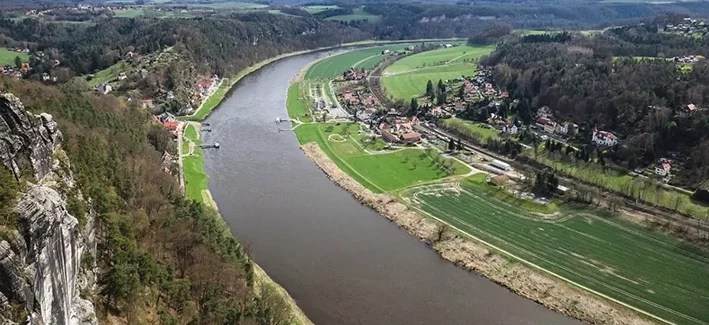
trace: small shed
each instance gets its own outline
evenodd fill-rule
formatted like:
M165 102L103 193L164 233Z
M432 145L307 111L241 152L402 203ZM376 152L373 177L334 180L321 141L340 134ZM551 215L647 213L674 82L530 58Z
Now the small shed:
M508 176L504 175L496 175L498 176L493 176L489 178L489 182L495 185L499 186L503 186L507 184L509 180Z

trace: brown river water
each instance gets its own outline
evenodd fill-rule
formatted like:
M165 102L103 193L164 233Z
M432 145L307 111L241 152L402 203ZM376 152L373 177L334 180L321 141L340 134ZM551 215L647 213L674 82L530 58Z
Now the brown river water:
M204 143L219 142L222 148L205 150L205 168L210 177L209 186L224 218L237 238L249 246L257 263L277 282L287 289L312 321L318 325L357 324L581 324L518 296L484 278L464 270L441 258L430 248L370 209L363 206L349 194L332 183L299 149L299 144L293 132L279 132L274 119L287 117L285 105L288 86L293 76L307 64L332 52L303 55L278 61L244 78L205 122L211 123L212 133L204 133Z

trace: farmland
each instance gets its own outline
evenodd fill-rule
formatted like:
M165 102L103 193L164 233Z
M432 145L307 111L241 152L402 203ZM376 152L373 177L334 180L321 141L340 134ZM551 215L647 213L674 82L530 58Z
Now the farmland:
M419 183L436 180L448 176L448 173L432 160L424 150L410 149L405 149L383 154L369 154L360 147L358 142L353 141L351 137L356 137L360 126L356 124L306 124L296 127L296 136L301 144L314 142L344 171L367 188L377 193L392 191ZM454 174L460 175L469 172L468 168L452 159ZM436 152L431 155L438 155Z
M499 130L492 128L485 127L480 124L456 118L442 119L441 121L446 127L454 129L464 134L475 133L480 135L480 139L484 142L490 139L498 140L502 139L499 134L500 132Z
M117 79L120 73L129 70L129 64L125 61L122 60L107 68L96 73L91 80L88 81L88 85L92 88L97 86L102 83L106 83Z
M303 8L303 9L312 14L314 14L328 10L334 9L338 9L340 7L336 5L311 5Z
M357 9L353 9L353 13L348 15L342 15L334 16L326 18L326 20L338 21L347 22L354 21L367 20L373 22L381 20L381 16L375 15L367 12L360 8L355 8Z
M413 55L402 59L385 69L382 75L382 85L387 94L396 99L408 100L414 97L419 97L424 94L427 81L447 80L474 74L476 70L476 60L481 56L490 52L494 49L488 46L482 47L459 46L457 47L434 50Z
M18 55L19 56L23 62L28 62L29 58L28 54L20 52L16 52L9 50L5 48L0 48L0 66L9 65L15 66L15 59Z
M489 186L484 183L485 175L479 173L456 187L439 185L420 186L402 191L402 198L414 208L428 215L441 220L474 237L506 255L525 264L540 267L546 271L606 296L644 311L664 320L684 324L706 324L709 319L709 280L709 252L698 249L666 235L652 231L602 211L565 206L556 214L542 216L531 213L514 204L508 204L491 196Z
M309 68L305 75L305 79L318 79L316 78L330 79L342 74L346 70L352 67L359 69L361 68L370 69L376 65L384 59L384 55L381 54L383 50L400 51L413 44L391 44L393 45L380 46L351 51L329 57L319 61Z
M118 9L113 11L115 16L115 17L124 18L133 18L144 15L144 13L145 13L143 9Z

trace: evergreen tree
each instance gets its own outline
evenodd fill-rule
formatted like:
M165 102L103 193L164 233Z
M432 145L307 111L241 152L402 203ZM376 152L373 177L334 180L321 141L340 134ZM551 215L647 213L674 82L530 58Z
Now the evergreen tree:
M461 85L458 92L458 96L462 101L465 97L465 89L464 85Z
M446 99L446 94L442 92L442 93L439 94L437 98L437 103L438 105L442 105L446 103L447 97Z
M438 89L441 93L445 93L445 85L443 83L441 79L439 79L437 87Z
M22 66L22 59L18 56L16 56L15 59L15 64L18 69L20 69Z
M448 146L448 150L450 151L454 151L456 147L456 144L453 138L450 138Z
M426 86L426 96L433 96L434 94L434 90L433 85L431 80L429 79Z
M459 151L463 150L463 146L460 138L458 138L456 146L456 150Z

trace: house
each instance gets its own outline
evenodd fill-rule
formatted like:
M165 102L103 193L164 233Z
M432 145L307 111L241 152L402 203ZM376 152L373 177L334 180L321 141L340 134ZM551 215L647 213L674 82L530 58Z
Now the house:
M399 140L396 136L392 134L388 131L384 129L381 130L382 137L386 142L393 143L399 142Z
M407 132L409 133L404 133L401 137L402 142L403 142L407 144L413 144L419 142L421 139L421 135L417 132Z
M537 115L537 117L550 118L553 116L551 109L547 106L543 106L538 110Z
M654 171L656 175L663 177L668 176L670 173L671 167L670 163L666 162L664 162L659 166L655 167L655 169Z
M26 71L30 69L30 64L28 62L24 62L22 63L21 64L21 70Z
M153 100L151 99L143 99L145 100L141 100L140 103L142 108L153 108L154 106Z
M599 131L596 129L594 129L592 135L592 142L600 146L612 146L617 145L618 141L616 136L610 132L604 131Z
M126 79L127 77L126 73L124 72L120 72L118 76L118 80L121 81Z
M556 131L557 127L557 123L554 121L546 117L540 117L536 119L537 126L538 126L544 130L542 131L549 133L553 133Z
M511 125L507 125L503 126L503 132L508 133L506 134L514 135L518 133L518 128L516 125L512 124Z
M449 48L453 47L453 45L449 43L447 44L445 44L445 48Z
M568 132L568 124L558 123L557 123L554 131L557 133L562 134L567 134Z
M107 94L112 91L112 87L110 85L103 83L105 84L100 84L100 85L96 87L96 91L103 94Z
M410 51L412 51L416 48L412 45L411 45L406 48L406 49Z

